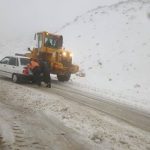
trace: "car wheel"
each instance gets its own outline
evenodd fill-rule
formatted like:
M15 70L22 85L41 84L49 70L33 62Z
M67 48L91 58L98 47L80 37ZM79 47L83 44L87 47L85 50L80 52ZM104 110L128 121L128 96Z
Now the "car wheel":
M19 78L17 74L13 74L12 76L12 80L14 83L18 83L19 82Z

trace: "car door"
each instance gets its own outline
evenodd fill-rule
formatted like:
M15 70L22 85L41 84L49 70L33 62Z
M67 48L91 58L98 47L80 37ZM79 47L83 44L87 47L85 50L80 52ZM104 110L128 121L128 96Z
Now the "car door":
M12 77L12 74L18 74L18 66L19 66L18 62L18 58L16 57L10 57L9 62L8 68L10 73L10 77Z
M0 61L0 75L9 77L10 75L9 68L8 70L9 62L10 57L6 57L4 58Z

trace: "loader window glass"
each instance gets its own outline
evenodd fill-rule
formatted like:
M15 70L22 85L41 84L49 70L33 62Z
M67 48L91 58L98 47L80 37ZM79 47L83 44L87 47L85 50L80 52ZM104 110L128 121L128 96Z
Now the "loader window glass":
M38 36L38 48L41 48L42 46L42 35L40 33Z
M48 47L56 48L56 40L49 36L45 38L45 46Z
M51 39L46 37L45 40L45 46L48 47L52 47L52 40Z
M60 38L53 36L48 36L46 37L45 38L45 46L48 47L57 48L61 48L62 46L62 40L61 36Z

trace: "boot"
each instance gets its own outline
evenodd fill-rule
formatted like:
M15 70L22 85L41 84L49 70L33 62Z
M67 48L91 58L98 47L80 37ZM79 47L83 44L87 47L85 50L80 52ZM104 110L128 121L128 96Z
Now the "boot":
M48 83L46 87L51 88L51 83Z

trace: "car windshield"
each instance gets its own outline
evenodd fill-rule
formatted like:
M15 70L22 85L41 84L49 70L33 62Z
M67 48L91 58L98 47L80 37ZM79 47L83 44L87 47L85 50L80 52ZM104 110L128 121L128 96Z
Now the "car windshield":
M21 65L25 66L25 65L29 64L30 60L26 58L20 58Z

